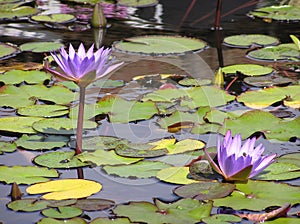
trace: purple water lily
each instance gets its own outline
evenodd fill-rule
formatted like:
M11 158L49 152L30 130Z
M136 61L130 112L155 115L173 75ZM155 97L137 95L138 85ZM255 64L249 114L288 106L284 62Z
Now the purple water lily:
M76 154L80 154L82 150L83 118L84 112L85 90L87 85L108 74L123 64L123 62L115 64L110 60L111 50L110 48L104 49L105 48L98 49L94 54L94 44L86 51L83 44L81 43L78 49L78 52L76 52L70 43L68 54L62 47L60 50L60 56L55 53L51 53L53 58L63 72L59 72L50 68L47 60L44 66L45 70L63 79L73 81L79 86L80 92L78 115L77 125L76 142Z
M262 143L255 147L256 138L247 139L243 145L241 144L242 142L241 135L237 134L233 138L230 130L228 130L222 143L218 138L217 147L217 154L218 166L205 149L205 153L215 171L222 175L226 181L244 181L255 176L263 170L272 163L273 163L276 156L276 154L269 156L262 156L264 149Z
M59 66L64 73L61 73L48 67L48 63L46 63L45 68L47 71L63 79L73 81L80 86L86 86L89 84L106 75L120 66L122 63L113 64L113 61L109 59L111 54L111 49L102 47L103 48L99 49L94 53L94 44L86 51L83 44L81 43L76 53L71 43L69 46L69 53L66 52L63 47L60 50L60 56L55 53L51 53L52 57Z

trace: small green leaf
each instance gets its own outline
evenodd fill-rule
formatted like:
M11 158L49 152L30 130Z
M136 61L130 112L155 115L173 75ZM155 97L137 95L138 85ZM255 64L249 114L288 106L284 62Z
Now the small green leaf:
M37 224L87 224L87 223L84 218L75 217L75 218L60 220L55 219L51 218L44 218L38 221Z
M100 218L96 218L92 220L93 221L89 223L92 224L111 224L109 223L116 224L128 224L133 223L127 218L115 218L111 219L107 218L103 218L99 217Z
M136 163L127 165L112 166L108 165L104 166L103 169L105 172L111 175L116 175L122 177L127 177L142 178L146 178L155 177L157 172L160 170L172 166L170 165L162 162L150 161L141 161Z
M189 167L168 167L170 168L166 168L159 171L156 176L159 180L164 181L169 183L178 184L183 184L198 183L199 181L191 179L188 178L189 172Z
M49 177L58 177L59 175L57 171L53 169L35 167L31 166L11 166L13 167L5 166L0 166L0 181L4 182L8 184L16 182L18 184L31 184L39 182L47 181Z
M47 217L59 219L66 219L76 217L81 215L82 214L82 210L78 208L74 207L61 206L61 207L54 208L50 208L42 210L42 214Z
M130 7L147 7L156 5L158 2L158 0L141 0L137 1L133 0L119 0L118 3L118 4L123 5Z
M3 131L9 131L7 132L21 133L34 134L37 132L32 128L32 124L37 121L41 120L41 118L33 117L1 117L0 120L0 130Z
M96 198L86 198L88 199L83 199L77 200L76 204L74 206L81 209L85 211L100 211L108 209L114 206L115 204L115 202L111 200Z
M68 114L69 112L69 111L68 107L60 105L49 105L43 104L41 105L33 105L25 107L22 107L18 109L17 113L24 116L39 117L56 117Z
M238 72L242 73L243 75L252 76L256 76L265 75L269 74L273 72L273 69L270 67L263 66L254 64L236 64L234 65L226 66L222 68L222 72L223 72L226 74L235 74Z
M54 51L59 49L64 46L63 45L63 44L55 42L28 42L30 43L26 43L19 46L22 51L29 51L37 53L40 53Z
M247 48L252 46L253 45L265 46L270 45L274 45L279 43L279 41L277 38L266 35L258 34L244 34L240 35L237 35L231 36L224 38L224 43L232 47L236 47Z
M39 22L43 22L58 23L63 23L74 22L72 21L76 20L75 16L71 15L72 14L55 13L56 14L40 15L36 15L31 17L32 20Z
M35 84L42 83L47 80L50 80L51 78L52 77L48 74L42 71L36 70L31 70L27 71L21 70L10 70L1 75L0 76L0 81L5 83L6 84L19 84L23 82L25 82L29 84Z
M75 156L75 152L73 151L66 151L62 152L56 152L44 153L35 157L33 161L38 165L50 168L65 168L69 169L72 168L83 167L89 165L88 163L82 162L76 157Z
M242 221L243 220L239 217L235 215L225 214L216 214L211 216L203 218L204 219L200 220L207 224L219 224L234 223L238 223Z
M62 147L66 145L69 138L68 138L64 136L60 136L50 135L46 136L36 135L31 135L31 136L24 134L22 137L15 141L16 145L19 147L20 147L31 150L43 150L57 148Z
M50 201L42 200L38 200L35 198L25 198L27 199L23 199L10 202L7 205L8 208L15 211L30 212L39 211L48 207L48 206L51 202Z
M10 153L15 151L16 149L17 148L15 143L6 142L2 141L0 141L0 155L4 153Z
M5 43L0 43L0 59L5 58L7 58L13 56L18 53L18 48L12 45ZM1 20L1 15L0 18Z

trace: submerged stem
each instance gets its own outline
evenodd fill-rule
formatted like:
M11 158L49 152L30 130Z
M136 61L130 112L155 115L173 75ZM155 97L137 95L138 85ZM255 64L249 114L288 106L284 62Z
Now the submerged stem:
M85 86L79 86L80 90L79 106L78 113L77 127L76 140L76 155L81 154L82 152L82 144L83 126L83 117L84 113L85 95Z

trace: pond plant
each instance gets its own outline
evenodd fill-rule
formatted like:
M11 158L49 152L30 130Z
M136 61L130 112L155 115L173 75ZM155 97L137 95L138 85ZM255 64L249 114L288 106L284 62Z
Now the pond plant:
M122 65L122 63L113 64L113 60L110 59L111 55L111 49L104 49L103 47L99 49L94 53L94 47L93 45L86 51L82 42L78 48L78 52L76 53L71 43L69 46L69 50L68 54L62 47L60 51L60 57L55 53L51 53L51 54L55 61L59 66L62 69L63 73L57 71L49 68L49 64L50 63L46 62L45 70L49 72L62 79L72 81L78 85L80 90L78 117L77 127L76 142L76 154L80 154L82 151L82 143L83 125L85 98L85 90L88 85L103 77Z
M299 141L300 135L300 106L299 67L300 55L298 33L288 34L294 43L280 44L281 39L265 35L251 33L228 36L222 41L221 36L216 37L219 61L219 65L207 72L201 56L214 49L208 37L204 42L195 32L188 31L196 37L182 37L179 32L145 29L132 33L129 27L142 24L146 27L162 25L138 19L132 11L135 6L143 11L146 6L156 10L155 19L160 16L163 0L123 0L104 2L96 0L72 0L60 2L61 12L47 15L40 13L35 4L14 1L0 1L0 15L8 34L15 26L6 21L18 22L20 17L23 24L25 18L39 28L35 32L48 32L51 28L54 40L61 39L63 43L56 41L37 41L19 44L0 43L0 63L8 66L0 66L0 157L4 158L0 166L1 196L7 208L0 219L34 222L41 224L55 224L70 223L77 224L142 223L157 224L230 223L259 222L274 223L300 223L299 214L300 193L299 189L300 165ZM269 22L281 20L286 11L288 22L299 18L299 6L279 6L253 10L250 15ZM29 54L42 61L42 56L49 53L53 57L47 57L44 64L29 62L18 64L10 64L12 58ZM219 34L227 29L220 25L222 1L217 0L215 30L206 29ZM123 26L123 31L113 43L102 37ZM147 74L147 66L154 68L155 60L164 65L159 70L159 74ZM190 0L190 5L183 18L180 27L198 1ZM100 38L90 39L89 30L98 32ZM167 63L180 67L174 75ZM255 4L259 1L249 1L242 4L240 8ZM117 73L117 78L108 75L125 64ZM182 73L186 65L197 69ZM148 33L153 35L131 36L135 33ZM234 47L234 53L226 55L221 49L231 52ZM260 59L259 64L250 63L254 59ZM234 64L227 63L228 58L233 58ZM88 48L84 47L90 42L95 42ZM194 74L203 69L203 75ZM19 165L20 156L25 164ZM78 178L73 177L73 171L77 172ZM167 75L160 70L167 68ZM11 194L5 193L11 187ZM115 61L114 54L121 62ZM247 64L243 60L247 54Z

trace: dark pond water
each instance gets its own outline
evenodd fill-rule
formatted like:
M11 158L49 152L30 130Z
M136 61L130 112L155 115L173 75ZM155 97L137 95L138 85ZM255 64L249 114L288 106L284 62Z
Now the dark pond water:
M111 46L113 42L132 36L152 34L179 35L199 38L209 43L209 49L192 55L165 57L149 57L133 55L125 55L121 53L114 53L118 59L125 61L126 65L112 75L110 79L120 79L129 82L133 76L162 73L171 73L189 75L198 78L212 79L216 69L221 65L227 65L237 63L254 63L244 56L245 51L220 45L223 37L235 34L261 33L277 37L283 42L290 42L289 34L300 35L300 23L287 23L275 22L267 25L263 20L247 18L246 13L255 8L270 5L279 1L264 1L224 0L221 21L222 30L218 32L210 30L214 23L215 8L218 1L196 1L189 13L189 8L193 1L173 0L160 0L159 4L153 7L128 9L128 18L124 19L114 18L108 18L110 27L104 31L104 38L101 43L106 46ZM101 192L93 196L113 200L117 203L122 203L130 201L152 201L153 197L169 201L176 199L172 191L175 185L162 183L155 179L135 180L112 177L105 174L98 168L84 168L84 178L97 180L105 186ZM59 41L66 44L71 43L77 46L82 41L87 46L95 42L94 35L100 31L91 29L79 32L52 29L39 24L35 24L24 21L17 22L5 22L0 24L0 42L9 42L17 45L31 41ZM126 138L134 142L145 142L149 140L172 136L178 139L184 139L190 137L199 139L207 143L207 146L214 146L216 141L216 135L194 135L187 132L171 133L161 129L154 123L155 119L127 124L112 124L104 120L97 130L88 134L94 134L113 135ZM37 212L33 213L17 213L7 209L5 204L9 202L10 185L0 184L0 220L4 223L12 224L27 223L34 223L43 217ZM32 158L42 152L32 152L19 149L16 153L0 155L0 164L9 165L31 165ZM273 143L261 138L257 141L266 145L266 154L276 151L279 155L299 151L299 142ZM19 61L35 62L42 62L43 55L24 53L0 63L4 64ZM41 8L49 9L53 12L64 12L64 8L59 1L37 1ZM129 99L135 99L139 93L132 85L127 88L113 91ZM62 178L78 177L76 170L60 170ZM109 216L108 212L97 212L95 213L87 213L90 217ZM226 106L238 109L243 106L235 102ZM6 110L2 110L0 116L6 116L13 114ZM14 140L2 133L0 140ZM300 179L289 182L299 186ZM294 115L299 116L299 110L293 110ZM270 64L272 63L258 61L257 64ZM20 186L21 191L25 192L26 186ZM233 88L232 91L240 91ZM100 91L100 95L105 93Z

